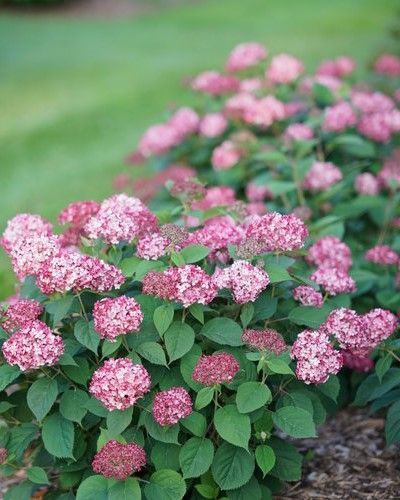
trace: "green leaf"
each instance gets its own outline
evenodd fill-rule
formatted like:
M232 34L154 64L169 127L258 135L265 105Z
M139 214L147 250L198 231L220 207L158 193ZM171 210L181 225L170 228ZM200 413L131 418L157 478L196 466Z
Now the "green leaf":
M105 340L103 341L101 350L103 358L109 356L119 349L122 343L122 335L120 335L113 341Z
M400 442L400 401L395 402L389 409L386 417L385 430L386 440L387 446Z
M20 369L16 366L11 366L7 364L3 364L0 368L0 391L2 391L16 379L21 373Z
M178 322L174 322L165 333L164 339L166 348L169 358L169 363L184 356L193 346L195 338L195 332L190 326L185 323Z
M400 368L390 368L385 374L380 382L377 375L373 374L364 379L358 389L355 397L354 404L358 406L364 406L369 401L371 401L380 397L392 389L400 384Z
M253 476L248 482L239 488L234 490L231 490L227 492L229 500L248 500L249 498L252 500L267 500L267 498L262 496L263 494L260 485L255 476Z
M330 89L326 86L316 82L317 83L313 83L313 94L315 98L315 99L319 106L326 106L333 103L335 99Z
M0 414L1 414L6 412L17 405L13 404L12 404L6 401L1 401L0 404Z
M181 475L175 471L164 469L165 470L155 471L150 478L150 482L146 485L144 490L147 500L181 500L184 496L186 492L186 485Z
M255 451L255 456L257 464L260 468L263 473L263 477L274 467L275 463L275 455L274 451L270 446L266 445L258 445Z
M294 375L294 374L287 362L282 359L274 357L276 358L267 359L267 365L270 370L274 373L281 374L287 374Z
M80 485L77 491L76 500L109 500L108 493L108 479L100 475L94 475L85 479Z
M254 322L264 320L269 318L273 316L277 310L277 306L278 302L277 298L272 298L269 293L263 292L256 300L253 304L254 304L254 315L253 320Z
M194 486L196 490L201 496L202 497L208 499L215 499L217 494L218 494L218 489L216 492L216 488L212 485L208 484L198 484Z
M204 313L203 306L200 304L195 303L190 306L188 310L193 317L202 324L204 324Z
M28 481L24 481L19 484L9 487L6 492L4 496L4 500L27 500L31 498L32 491L33 487L32 483Z
M298 325L304 325L309 327L313 329L318 329L321 324L325 321L331 310L327 305L324 305L320 308L309 306L302 306L296 307L290 311L288 317L290 321Z
M74 330L74 335L77 340L84 346L91 351L97 354L97 350L100 342L100 338L99 334L95 331L93 321L88 322L82 319L76 323Z
M269 180L267 186L269 191L270 191L276 196L278 196L295 190L296 186L294 182L286 181L273 180Z
M247 327L251 321L254 315L254 306L252 303L248 302L242 306L240 314L240 318L243 328Z
M301 476L302 456L296 448L291 444L276 438L271 438L268 443L274 451L276 460L275 465L270 472L272 475L282 481L296 481L300 480Z
M379 359L375 365L375 372L377 375L380 382L381 382L383 377L389 369L390 368L393 361L393 357L389 354L388 354L383 357Z
M228 405L218 409L215 413L214 420L214 424L217 431L222 438L233 445L241 447L247 450L251 432L251 426L249 416L239 413L237 409L234 405Z
M214 448L212 443L209 439L196 437L193 437L186 441L180 451L179 458L181 468L184 478L198 477L206 472L210 467L212 463L214 455Z
M179 253L183 258L186 264L194 263L204 259L210 253L210 249L202 245L194 244L193 245L189 245L181 250Z
M153 315L153 320L156 328L161 337L165 333L171 324L174 316L174 309L172 303L166 303L156 308Z
M201 349L199 345L195 343L189 352L181 359L180 364L180 370L183 378L186 384L192 389L198 392L203 386L197 382L193 381L192 377L193 371L202 353Z
M149 261L143 260L136 266L135 275L135 280L138 281L143 281L144 276L149 272L153 271L158 272L162 271L165 267L164 263L160 261Z
M207 422L205 416L200 413L193 411L190 415L181 420L180 419L180 424L188 430L194 435L200 437L204 436L207 428Z
M98 400L92 397L89 399L85 405L85 408L92 414L103 418L107 416L109 412Z
M11 429L10 433L10 437L7 444L7 448L10 455L15 455L18 461L21 459L23 454L29 445L37 436L39 430L37 426L31 423L23 423L18 426Z
M60 413L54 413L44 419L42 430L42 437L45 448L51 454L58 458L73 458L74 432L74 426L72 422L65 419Z
M167 365L167 363L164 351L161 346L161 345L155 342L144 342L137 347L137 353L144 358L154 364L159 365Z
M122 272L125 277L132 277L135 272L137 268L137 267L142 260L135 256L131 256L133 257L126 258L121 261L123 262L120 262L119 266Z
M249 413L259 408L264 406L272 397L271 392L267 386L259 382L245 382L239 386L236 396L236 400L237 408L240 413Z
M328 145L328 149L332 150L333 149L338 148L347 153L353 156L360 158L372 158L376 156L376 151L373 143L357 135L353 134L343 134L338 136Z
M31 385L27 393L27 402L29 407L38 421L41 421L47 414L50 410L56 399L58 394L58 389L57 382L53 379L45 377L37 380Z
M207 406L212 400L214 395L215 389L212 385L208 387L203 388L197 393L195 403L195 408L196 410L200 410Z
M314 423L311 414L305 410L298 407L289 406L278 409L273 415L273 421L278 428L290 436L298 438L316 437L316 432Z
M86 383L90 376L90 371L88 361L84 357L80 357L75 359L77 366L63 366L63 370L67 375L71 379L79 384L86 386Z
M219 317L212 319L205 324L201 330L200 334L221 345L238 346L242 345L241 337L242 333L242 328L234 321L228 318Z
M144 420L144 424L147 431L155 440L160 441L166 443L178 444L179 424L168 426L162 426L157 423L154 419L151 413L145 413Z
M48 479L47 474L43 468L35 466L34 466L27 470L27 476L30 481L37 484L50 484Z
M181 446L168 443L156 442L153 447L151 451L151 460L153 463L156 470L169 469L179 471L180 467L179 459L179 455L181 448Z
M338 377L334 375L331 375L327 381L323 384L318 385L317 387L319 391L329 398L335 402L336 402L339 395L340 389L340 383Z
M230 445L229 443L223 442L221 446L217 449L211 468L213 476L219 487L223 490L233 490L240 487L249 481L254 471L255 466L254 457L253 455L242 448Z
M129 425L132 421L133 407L131 407L124 410L114 410L108 413L106 421L107 421L107 427L108 431L114 435L121 434Z
M142 496L141 493L141 489L138 480L130 477L123 481L119 481L110 479L108 481L108 500L141 500Z
M80 423L88 411L86 406L89 401L89 396L85 391L78 389L72 389L63 393L61 398L59 407L61 415L68 420Z
M252 157L256 160L274 164L275 163L287 163L288 161L287 157L284 154L277 150L273 151L274 150L270 151L264 151L258 152Z
M74 298L73 296L64 296L62 298L48 302L45 306L46 311L53 316L53 324L55 325L59 323L61 319L65 317L69 311L72 305Z
M270 283L272 284L287 281L292 279L290 275L285 268L273 263L269 263L265 265L265 269L270 279Z

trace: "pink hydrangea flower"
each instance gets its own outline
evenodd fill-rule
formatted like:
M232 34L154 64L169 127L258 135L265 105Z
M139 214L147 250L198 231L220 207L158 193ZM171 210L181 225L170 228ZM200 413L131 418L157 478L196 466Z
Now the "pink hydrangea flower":
M337 166L330 162L323 162L315 161L306 175L303 182L304 188L309 190L313 192L323 191L331 187L340 181L343 177L342 173Z
M255 92L263 88L264 82L259 78L254 77L256 78L249 78L245 79L240 82L239 92L250 93Z
M372 140L376 142L382 143L386 143L390 141L392 133L392 129L390 121L386 113L376 112L378 113L374 113L362 116L358 124L357 129L359 133Z
M5 320L1 324L1 326L5 331L10 332L24 325L24 323L37 319L43 313L43 306L35 300L31 299L25 299L19 298L8 306L7 310L3 312Z
M395 104L392 99L388 96L380 92L372 92L356 90L351 92L351 101L354 107L360 111L365 114L382 113L380 112L390 111L395 108Z
M175 127L170 124L157 124L152 126L144 133L139 142L138 150L142 157L146 158L153 155L157 156L165 153L178 144L179 144L182 138L180 132Z
M31 235L31 236L15 241L10 252L13 269L19 279L22 280L27 276L37 274L43 264L58 253L60 249L60 242L56 236L36 235Z
M312 306L320 308L323 304L323 298L322 294L314 289L310 286L300 285L293 290L293 298L297 301L306 306Z
M201 119L199 127L199 134L205 137L212 138L222 135L225 131L228 125L226 118L220 113L208 113Z
M393 189L394 186L400 186L400 150L398 147L391 156L385 160L383 167L378 174L378 178L379 182L385 186Z
M334 77L341 78L350 74L354 71L356 67L356 62L351 58L346 56L342 56L332 60L323 61L320 65L316 71L316 75L323 76L330 76Z
M197 132L200 122L200 118L196 112L192 108L188 107L182 107L177 110L172 116L169 120L168 124L173 128L181 140Z
M283 120L286 116L285 105L273 96L270 95L260 99L253 98L253 100L247 104L243 111L243 116L244 121L252 125L265 128L270 126L275 121Z
M274 353L275 355L279 355L286 351L287 345L283 338L276 330L270 329L262 330L246 329L243 333L241 337L242 342L246 343L250 347L262 351L268 351Z
M248 42L246 43L242 43L236 46L230 53L225 67L227 71L237 72L248 68L254 66L258 64L267 57L267 51L265 47L258 43L252 42Z
M188 392L182 387L173 387L173 388L157 393L154 399L153 406L153 410L152 410L154 419L162 426L173 425L175 424L192 413L192 401Z
M207 71L200 74L194 78L191 85L194 90L205 93L213 95L219 95L227 93L235 92L239 87L240 83L238 79L232 76L228 75L224 75L215 71Z
M253 216L248 224L246 228L246 238L253 238L263 244L266 251L280 251L284 252L302 248L308 235L308 230L306 224L293 214L286 215L282 215L276 212L272 212L261 216Z
M243 260L237 260L230 266L223 269L217 268L212 279L218 288L229 288L232 292L233 298L236 303L243 304L255 301L258 296L268 285L270 281L267 273L263 270L254 266L248 262Z
M355 180L354 187L357 193L363 195L368 195L373 196L378 194L380 190L380 183L378 179L372 174L367 172L357 175Z
M44 366L51 366L57 363L64 351L64 343L60 336L54 335L46 324L38 320L33 320L24 323L22 327L8 339L4 343L2 347L3 354L7 363L11 365L18 365L22 371L32 370Z
M307 262L318 267L337 268L347 271L352 266L352 256L350 248L336 236L327 235L321 238L309 248L306 258Z
M323 288L324 288L327 293L332 296L343 293L350 293L356 290L356 284L354 280L348 274L346 270L335 268L327 268L323 267L317 269L309 278L314 281Z
M52 236L52 224L40 216L39 215L22 213L14 217L7 222L7 226L0 240L0 244L6 252L10 253L15 243L23 241L32 237L45 236L49 237Z
M283 136L285 141L289 144L298 141L303 141L312 139L314 136L314 132L312 128L305 124L301 123L293 123L288 126L285 131Z
M341 352L335 350L329 340L327 335L320 331L305 330L299 334L291 349L291 357L297 360L296 376L299 380L303 380L307 384L321 384L326 382L331 374L337 374L340 370L343 364L343 357Z
M94 304L93 311L93 315L95 330L99 333L101 337L107 339L113 343L119 335L138 331L143 320L144 316L139 305L135 299L125 296L121 296L114 298L105 298L98 301Z
M400 263L400 256L393 250L389 246L385 245L378 245L368 250L365 254L365 260L378 264L387 265L396 265Z
M398 318L390 311L379 308L376 308L363 315L363 318L366 330L366 334L369 340L371 347L376 347L380 343L385 340L393 334L397 327L399 322Z
M273 198L273 194L267 186L262 186L258 185L254 182L249 182L246 186L245 190L247 199L252 202L259 202L264 200L267 198Z
M94 472L102 475L107 478L113 478L121 481L125 480L135 472L140 471L146 464L146 454L143 448L135 443L130 443L124 444L112 439L104 445L96 454L92 462L92 467Z
M302 62L298 59L288 54L280 54L272 58L271 62L266 74L267 79L273 83L278 84L289 84L296 80L304 71L304 66Z
M344 350L342 351L343 357L343 366L356 371L364 373L370 372L374 367L374 361L366 355L356 355L349 351Z
M155 228L156 224L156 218L139 199L122 194L117 194L103 201L97 214L89 219L85 226L85 230L88 236L92 239L103 238L108 244L117 244L122 241L130 242L136 237L144 233L149 232Z
M58 222L63 225L68 224L75 226L81 227L88 221L90 217L94 215L98 212L100 208L100 204L95 201L79 201L71 203L60 212L58 216Z
M252 109L257 102L256 98L251 94L245 91L241 91L241 92L230 97L225 101L224 107L224 111L225 115L233 119L243 119L246 112Z
M156 260L165 255L166 250L169 245L169 240L163 236L159 233L152 233L150 234L146 234L139 239L137 243L136 250L136 254L137 256L146 260Z
M151 380L147 371L141 364L134 364L130 358L120 358L106 360L104 365L96 370L92 377L89 388L90 393L97 399L110 411L117 409L124 410L132 406L150 390Z
M365 336L365 325L362 317L360 316L353 310L345 308L340 308L331 312L325 322L321 327L321 330L329 336L334 336L339 341L340 347L348 351L355 353L369 349L369 343Z
M211 160L212 165L215 170L226 170L231 168L237 164L241 160L242 152L241 148L231 141L227 140L223 142L213 150Z
M398 56L391 54L383 54L375 61L374 68L376 73L388 76L395 77L400 75L400 59Z
M327 108L325 112L324 121L321 127L325 130L333 132L340 132L345 130L348 128L355 126L357 122L357 118L350 104L344 101L341 101L332 106Z
M229 206L233 205L236 201L236 197L235 192L231 187L225 186L214 186L207 188L202 199L194 201L191 206L193 210L207 210L215 207L222 206Z
M229 384L233 379L241 367L233 355L223 352L222 352L211 355L202 355L199 359L194 369L192 376L194 381L207 386L211 386L224 383Z

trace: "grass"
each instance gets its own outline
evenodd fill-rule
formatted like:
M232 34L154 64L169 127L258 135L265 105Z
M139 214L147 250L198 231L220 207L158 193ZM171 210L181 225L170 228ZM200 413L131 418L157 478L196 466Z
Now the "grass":
M7 219L21 211L35 212L54 219L59 210L70 201L89 198L100 199L110 194L113 175L125 170L122 158L133 149L140 134L146 126L162 118L164 109L171 102L190 103L190 96L180 85L185 75L220 66L231 47L240 41L255 40L265 43L272 52L288 51L298 55L312 68L320 59L342 54L353 55L363 64L386 45L385 34L397 4L397 0L336 0L332 3L325 0L206 0L130 19L92 20L40 17L18 17L7 15L0 18L0 92L2 103L0 130L0 229L4 228ZM12 278L7 260L3 255L0 259L1 297L11 292Z

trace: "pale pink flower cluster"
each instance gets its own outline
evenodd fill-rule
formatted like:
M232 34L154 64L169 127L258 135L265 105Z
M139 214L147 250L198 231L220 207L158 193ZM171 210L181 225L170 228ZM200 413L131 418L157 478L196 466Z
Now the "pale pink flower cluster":
M94 327L101 337L114 342L119 335L138 331L143 320L144 316L139 304L132 298L124 296L113 298L105 298L98 301L94 304L93 311Z
M85 226L85 230L88 236L92 239L103 238L108 244L117 244L122 241L129 242L144 233L154 230L156 226L156 218L139 199L122 194L117 194L103 201L97 214L91 217Z
M246 237L253 238L261 243L264 247L266 251L280 251L284 252L302 248L308 235L308 230L304 222L293 214L283 215L276 212L271 212L261 216L253 216L246 227Z
M154 399L152 412L155 421L157 422L162 426L174 425L175 424L192 413L192 401L188 392L182 387L173 387L173 388L157 393Z
M249 99L243 109L241 118L248 124L263 128L267 128L276 121L283 120L286 116L285 105L275 97L271 95L258 99L253 96Z
M226 63L225 67L227 71L235 72L243 70L258 64L267 57L267 51L265 47L258 43L252 42L248 42L246 43L242 43L236 46L231 52Z
M7 222L7 226L0 240L0 244L6 252L10 253L15 244L31 237L42 236L46 236L50 237L52 234L52 224L40 216L35 214L28 214L24 213L22 214L18 214Z
M239 92L252 93L257 91L263 88L264 84L264 82L262 79L254 77L255 78L248 78L241 80L239 88Z
M57 236L37 235L31 235L25 238L21 238L15 241L10 252L13 269L19 279L22 280L27 276L37 274L44 263L56 255L60 250L60 242Z
M198 130L200 122L200 118L198 114L192 108L188 107L182 107L177 110L171 117L168 122L169 126L173 128L179 137L180 141L186 138L187 136L195 134Z
M210 355L202 355L199 359L194 369L192 376L194 381L206 386L211 386L225 383L228 384L232 381L235 376L240 369L240 365L233 355L224 352L221 352Z
M343 364L343 357L341 352L335 350L329 340L328 335L320 331L303 330L298 336L291 349L291 358L297 360L296 375L298 379L302 380L307 384L321 384L326 382L331 374L337 374L340 370Z
M351 102L354 107L364 114L370 114L383 112L390 111L394 109L395 105L392 99L386 95L380 92L371 92L359 90L356 90L351 93Z
M254 266L248 262L243 260L237 260L230 266L222 269L218 267L213 276L213 282L220 288L226 288L231 290L235 302L241 304L255 301L260 293L267 287L270 281L267 273L263 270Z
M227 93L231 93L237 91L239 87L240 81L235 77L229 75L225 75L214 71L207 71L200 74L194 78L191 84L192 88L197 91L213 95L219 95Z
M141 364L134 364L130 358L120 358L106 360L103 366L95 371L92 377L89 388L90 393L97 399L110 411L117 409L124 410L132 406L150 390L151 382L150 377L146 369Z
M365 254L365 259L370 262L378 264L387 265L398 265L400 262L400 256L393 249L386 245L378 245L368 250Z
M395 77L400 75L400 59L398 56L390 54L383 54L375 61L374 68L375 72L383 75Z
M374 367L374 363L372 359L367 355L358 355L354 354L350 351L342 350L343 358L343 366L356 371L365 373L371 371Z
M361 117L357 128L359 133L376 142L383 143L389 142L394 131L394 127L393 118L396 118L398 112L392 112L374 113L365 115Z
M310 140L314 137L314 133L313 129L309 126L305 124L301 123L293 123L288 126L285 131L283 135L284 141L288 144L298 141L303 141Z
M323 162L315 161L307 173L304 179L303 184L304 188L312 192L316 192L323 191L331 187L340 181L343 177L342 173L337 166L330 162Z
M390 157L386 159L382 168L378 174L378 179L384 186L392 189L400 186L400 148L396 148Z
M356 67L356 63L352 58L345 56L340 56L333 60L327 60L322 62L317 69L316 72L317 75L330 76L334 77L341 78L350 74L354 71Z
M351 127L355 126L357 122L357 118L350 104L344 101L341 101L330 107L326 108L325 113L324 120L322 126L323 129L328 131L335 132L341 132Z
M11 303L3 313L3 322L0 323L1 327L7 332L10 332L22 326L28 321L35 320L43 313L43 307L37 300L18 298L17 300Z
M372 173L366 172L358 175L355 180L354 185L355 190L358 194L365 195L374 196L378 194L380 190L380 183L378 179Z
M298 301L303 305L308 306L312 306L320 308L323 304L323 298L322 294L310 286L300 285L293 290L293 298Z
M33 320L24 323L20 329L3 343L2 350L6 362L11 365L18 365L22 371L32 370L44 366L51 366L57 363L64 351L64 343L60 336L54 335L48 326L40 320Z
M217 296L218 290L211 277L204 272L199 266L190 264L180 267L172 267L162 272L151 272L146 274L143 281L143 293L174 301L180 302L184 307L188 307L196 302L204 305L209 303Z
M352 264L352 257L350 248L336 236L329 235L321 238L309 248L306 258L307 262L318 267L337 268L348 271Z
M315 270L309 278L314 281L323 288L330 295L335 295L343 293L350 293L356 290L356 284L352 277L345 270L337 268L333 268L319 267L316 271Z
M247 199L252 202L261 202L267 198L271 199L273 198L273 194L267 186L261 186L253 182L249 182L246 186L245 191Z
M203 198L199 200L193 201L191 205L192 209L197 210L207 210L215 207L222 206L229 206L233 205L236 201L235 192L231 187L225 186L215 186L206 188Z
M222 135L225 131L228 125L227 121L223 114L219 113L208 113L202 117L199 127L199 135L209 138L214 138Z
M111 478L122 481L125 480L135 472L140 471L146 464L146 454L144 449L135 443L121 443L115 440L111 440L104 445L96 454L92 462L92 467L94 472L102 475L107 478Z
M166 250L169 245L169 240L157 232L145 234L138 240L136 247L136 254L137 256L146 260L156 260L165 255Z
M241 148L233 142L229 140L223 142L213 150L211 160L212 165L215 170L226 170L231 168L237 164L240 160L242 156L242 148Z
M314 85L316 84L325 87L330 90L332 94L336 97L339 95L339 92L343 84L342 80L336 77L327 75L316 75L314 76L308 76L302 79L299 84L298 88L300 92L306 95L312 95L314 90Z
M304 70L304 66L302 62L294 56L287 54L281 54L273 57L269 66L267 70L266 76L269 81L275 84L289 84L295 81L302 74Z
M243 342L251 348L256 349L262 351L267 351L271 352L276 355L279 355L286 351L287 345L285 341L281 335L275 330L271 329L260 330L249 329L245 329L241 337L242 342Z
M148 128L141 138L138 145L138 150L144 158L154 155L161 155L169 151L173 147L179 144L181 139L180 135L172 125L168 124L157 124Z

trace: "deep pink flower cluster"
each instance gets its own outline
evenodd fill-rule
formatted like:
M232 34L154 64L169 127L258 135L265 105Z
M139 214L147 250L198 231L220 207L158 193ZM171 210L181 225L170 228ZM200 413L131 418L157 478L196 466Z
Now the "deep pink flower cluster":
M156 260L165 255L166 250L169 245L169 240L157 232L152 233L143 235L138 241L136 248L136 254L137 256L146 260Z
M285 341L281 335L275 330L271 329L260 330L250 329L245 329L241 337L241 340L250 347L262 351L267 351L271 352L276 355L279 355L286 351L287 345Z
M323 288L330 295L335 295L343 293L349 293L355 291L356 287L356 284L352 277L345 270L338 268L319 267L316 271L315 270L309 278L314 281Z
M330 107L326 108L324 120L322 127L325 130L333 132L341 132L348 128L355 126L357 122L357 118L350 104L344 101L341 101Z
M154 418L161 426L174 425L181 419L186 417L192 413L192 401L188 392L182 387L173 387L173 388L157 393L154 399L152 412Z
M374 363L372 359L367 355L358 355L354 354L350 351L342 350L343 358L343 366L356 371L365 373L371 371L374 367Z
M325 383L331 374L337 374L340 370L343 364L343 357L341 352L335 350L330 342L328 337L325 333L318 331L304 330L298 336L291 349L291 357L297 360L296 375L298 379L302 380L307 384L320 384Z
M320 308L323 304L323 298L322 294L310 286L300 285L293 290L293 298L297 301L306 306L312 306Z
M1 326L5 331L10 332L24 325L24 323L37 319L43 313L43 306L38 301L31 299L25 299L19 298L9 305L3 316L4 320L1 324Z
M305 176L303 184L305 189L307 189L313 192L323 191L329 188L339 182L343 177L342 173L339 168L332 163L328 162L321 162L317 161L312 164L310 169Z
M387 265L395 265L399 264L400 260L400 256L393 249L386 245L378 245L368 250L365 254L365 259L370 262L378 264Z
M58 219L59 223L63 225L68 224L81 227L88 221L90 217L94 215L98 212L100 208L100 204L95 201L79 201L77 202L72 202L59 213Z
M333 60L327 60L322 62L317 69L316 72L317 75L329 76L339 78L341 78L350 74L354 71L356 67L356 63L352 58L345 56L340 56Z
M144 233L154 230L156 226L156 218L139 199L128 196L124 194L117 194L103 201L97 214L91 217L85 225L85 230L88 236L93 239L102 238L109 244L117 244L122 241L129 242Z
M374 68L376 73L384 75L389 76L395 77L400 75L400 58L394 55L390 54L383 54L375 61Z
M254 266L248 262L243 260L236 260L231 266L224 268L217 268L213 276L213 281L218 288L226 288L232 291L233 298L236 303L243 304L255 301L258 296L268 285L270 281L267 273L263 270Z
M0 244L6 252L10 253L14 245L18 241L23 241L35 236L52 236L52 224L40 216L33 214L24 214L19 214L7 222L7 226L0 240Z
M378 308L376 308L371 310L363 316L364 322L366 326L366 333L373 348L394 333L399 323L398 319L391 311Z
M237 78L232 76L219 73L215 71L205 71L194 78L191 83L192 88L197 91L208 94L215 95L219 95L234 92L238 90L240 82Z
M321 238L309 248L306 258L307 262L318 267L337 268L347 271L352 266L352 257L350 248L336 236L326 236Z
M233 379L241 367L233 355L224 352L220 352L209 355L202 355L199 359L194 369L192 376L193 380L203 385L210 386L225 383L229 384Z
M253 216L246 227L246 237L253 238L263 244L266 251L291 251L297 249L302 248L308 235L308 230L304 222L293 214L283 215L276 212L272 212L261 216Z
M224 133L228 125L227 121L223 114L219 113L209 113L204 115L200 122L199 129L199 135L209 138L214 138L219 136Z
M362 195L368 195L373 196L378 194L380 190L380 183L378 179L372 174L368 172L360 174L356 177L354 185L356 192Z
M135 404L137 400L141 399L150 389L151 382L150 377L146 369L141 364L134 364L130 358L120 358L106 360L103 366L95 371L92 377L89 388L90 393L97 399L110 411L117 409L122 410L126 409Z
M227 71L235 72L243 70L258 64L267 57L267 51L264 46L258 43L252 42L242 43L236 46L230 53L225 67Z
M275 84L289 84L293 82L302 74L304 70L304 66L302 62L298 59L291 55L287 54L281 54L273 57L269 66L266 73L266 76L269 81Z
M144 449L135 443L130 443L124 444L112 439L104 445L96 454L92 462L93 471L108 478L113 478L121 481L125 480L135 472L140 471L146 464L146 454Z
M20 329L4 342L2 349L3 354L7 363L11 365L18 365L22 371L32 370L44 366L51 366L57 363L64 351L64 343L60 336L54 335L46 324L38 320L33 320L24 323Z
M303 141L312 139L314 137L314 133L313 129L309 126L305 124L301 123L293 123L288 126L285 131L283 135L285 142L289 144L296 141Z
M114 298L105 298L98 301L94 304L93 311L93 315L95 330L99 333L101 337L107 339L113 343L119 335L138 331L143 320L144 316L139 305L135 299L125 296L121 296Z
M189 264L181 267L172 267L162 272L151 272L146 274L143 281L143 293L174 301L180 302L185 308L195 303L208 304L216 297L218 290L211 277L204 272L200 267L196 265Z
M211 161L212 165L215 170L226 170L231 168L239 162L241 158L242 154L241 148L231 141L226 140L214 149L212 154Z

